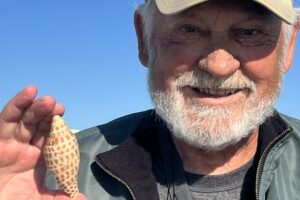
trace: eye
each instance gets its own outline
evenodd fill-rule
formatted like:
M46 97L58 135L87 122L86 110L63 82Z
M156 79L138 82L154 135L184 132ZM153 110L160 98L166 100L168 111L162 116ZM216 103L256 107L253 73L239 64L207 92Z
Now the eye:
M264 43L267 34L262 30L257 28L238 28L240 29L235 29L233 32L233 36L235 40L239 43L243 45L252 46L256 46L261 44Z
M257 29L251 29L253 28L249 29L241 29L240 32L241 34L247 36L251 36L256 35L261 33L263 32Z
M247 38L251 38L258 37L264 35L264 31L260 30L261 29L251 28L238 28L240 29L235 29L233 32L233 36L236 38L241 38L239 39L245 38L243 39Z
M201 38L204 38L207 34L207 32L198 27L198 26L186 24L179 27L176 32L178 37L182 39L191 40L197 40Z
M199 32L199 28L195 26L189 25L184 25L186 26L183 26L179 29L183 32L188 33L194 33Z

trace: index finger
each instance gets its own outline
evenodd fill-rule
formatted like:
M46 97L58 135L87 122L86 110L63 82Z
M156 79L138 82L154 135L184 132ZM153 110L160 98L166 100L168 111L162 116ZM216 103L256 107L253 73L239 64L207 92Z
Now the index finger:
M37 95L37 89L35 86L31 85L29 85L20 92L9 101L4 108L0 115L0 118L1 120L9 123L18 122L22 116L23 113L26 108L32 104Z

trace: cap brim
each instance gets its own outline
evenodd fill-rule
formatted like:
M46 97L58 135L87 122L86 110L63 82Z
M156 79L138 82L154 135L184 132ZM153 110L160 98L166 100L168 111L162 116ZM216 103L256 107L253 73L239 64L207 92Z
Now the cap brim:
M196 5L210 0L191 0L187 1L177 0L156 0L156 2L157 6L161 13L168 15L173 14L179 13L187 9Z
M293 24L295 20L295 12L293 8L291 0L252 0L260 4L265 7L288 24ZM156 0L156 2L157 6L161 13L162 13L166 15L176 14L181 12L187 9L204 2L208 1L210 0Z
M292 1L290 0L280 0L282 1L274 0L252 0L260 4L269 10L284 21L289 24L293 24L295 21L295 11L292 5ZM283 3L284 2L286 3Z

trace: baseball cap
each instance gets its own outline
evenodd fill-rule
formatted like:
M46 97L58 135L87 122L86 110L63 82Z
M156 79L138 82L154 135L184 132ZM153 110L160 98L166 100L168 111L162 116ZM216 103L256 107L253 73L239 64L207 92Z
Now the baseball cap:
M292 1L293 0L252 0L260 4L269 10L283 20L289 24L293 24L294 22L295 16L295 12L293 8ZM167 15L174 14L178 13L196 5L205 2L209 0L155 0L158 8L160 12ZM145 0L146 2L150 0Z

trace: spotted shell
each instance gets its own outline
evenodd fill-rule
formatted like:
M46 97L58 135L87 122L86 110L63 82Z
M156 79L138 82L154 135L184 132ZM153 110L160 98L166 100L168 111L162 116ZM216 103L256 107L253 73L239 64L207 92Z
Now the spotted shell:
M51 130L43 149L44 158L47 169L52 173L61 189L70 196L71 200L76 200L79 193L78 184L77 180L80 160L78 144L75 135L71 132L62 118L58 115L54 115L51 126Z

